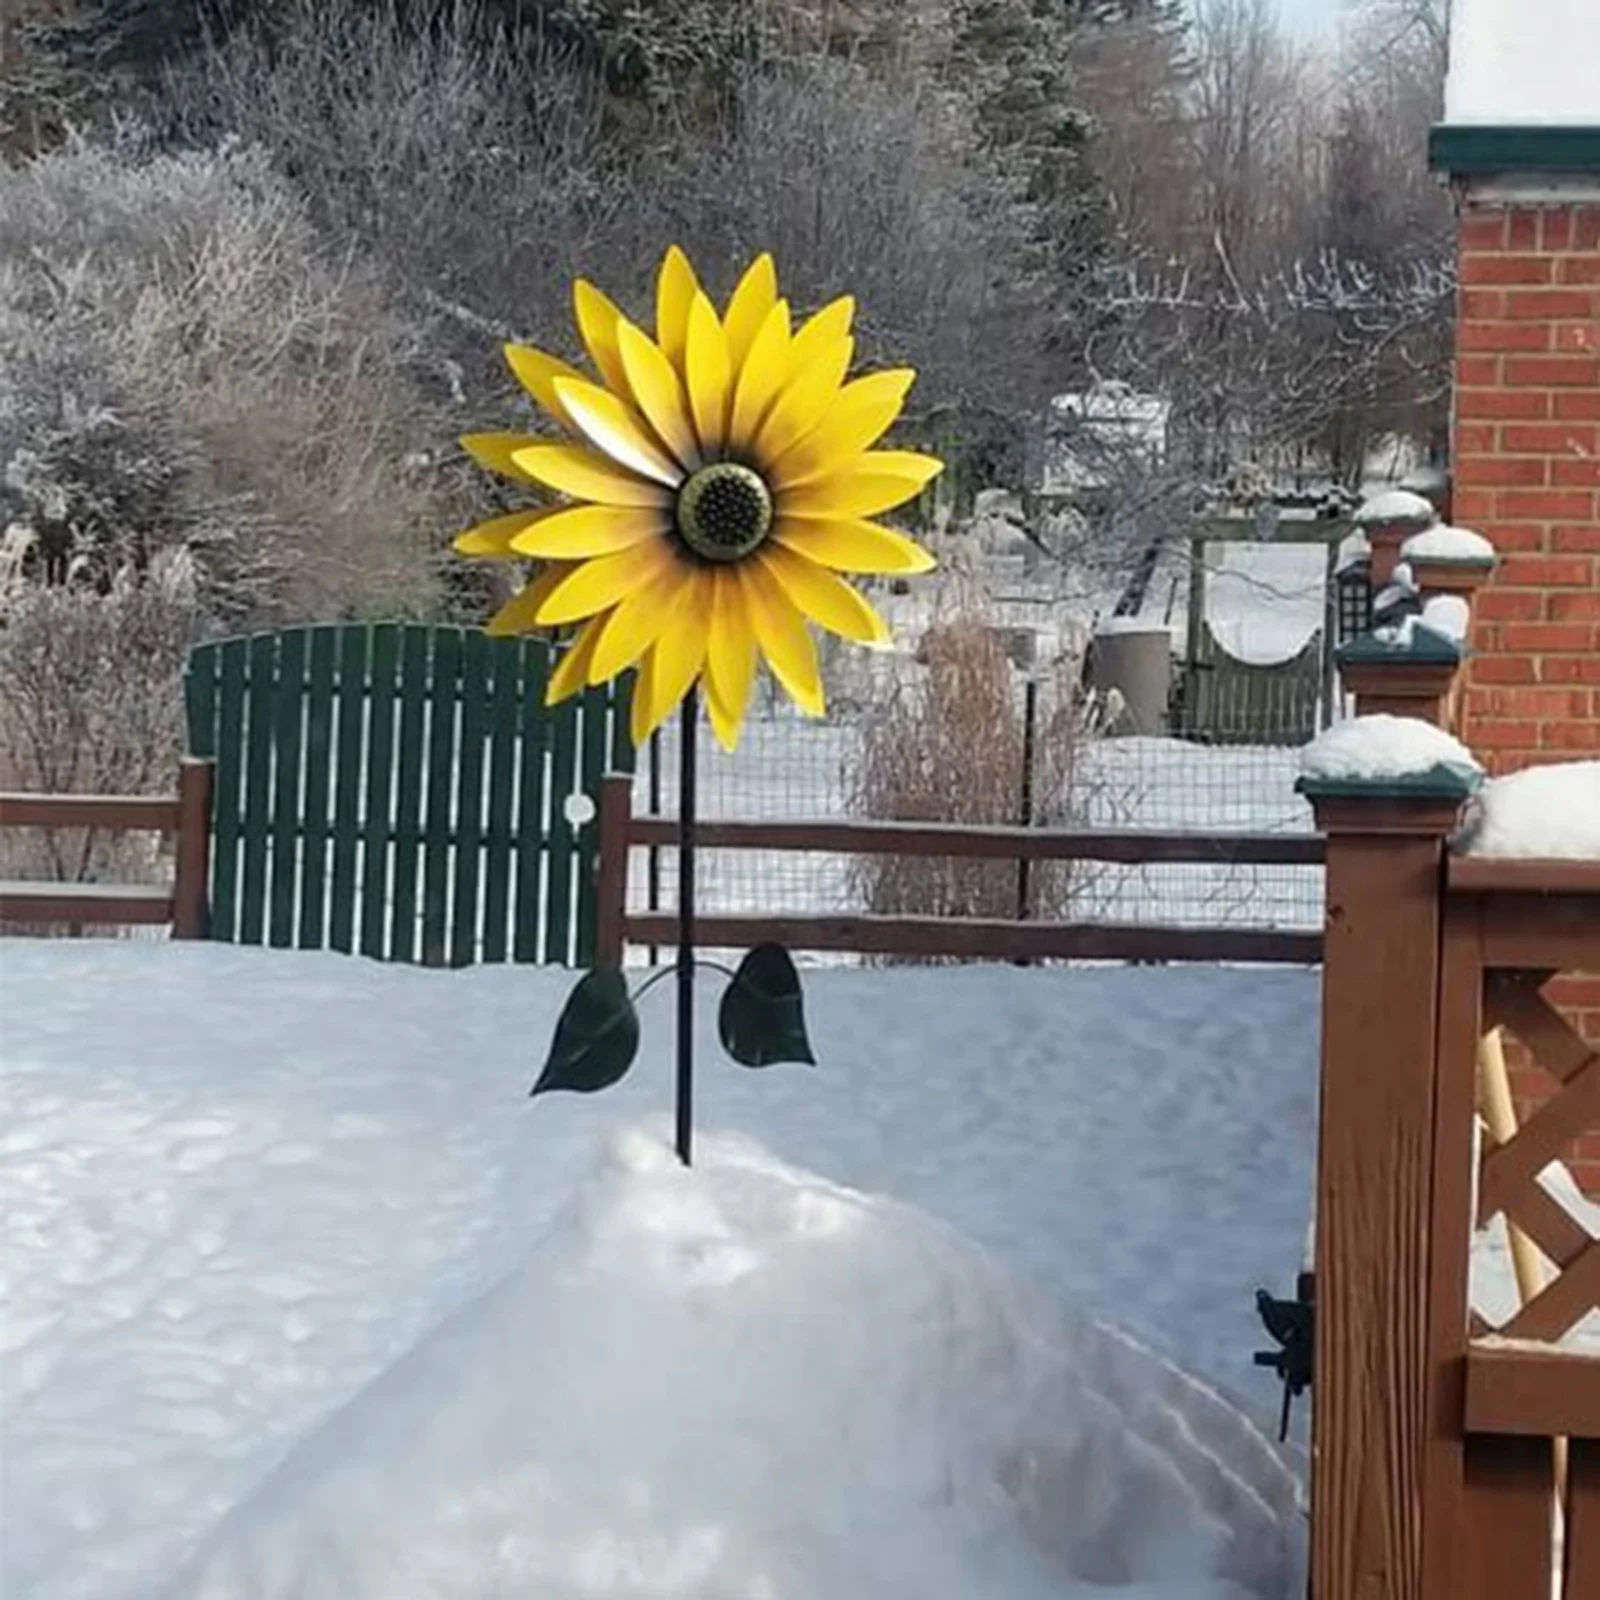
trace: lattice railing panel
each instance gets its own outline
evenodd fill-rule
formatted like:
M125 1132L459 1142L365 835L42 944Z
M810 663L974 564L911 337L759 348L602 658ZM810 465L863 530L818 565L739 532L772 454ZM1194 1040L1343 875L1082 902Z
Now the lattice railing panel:
M1491 972L1485 974L1484 1025L1512 1033L1560 1087L1504 1144L1486 1143L1479 1179L1478 1226L1501 1214L1553 1263L1555 1275L1497 1332L1506 1337L1555 1342L1600 1307L1600 1241L1539 1182L1539 1176L1551 1162L1561 1159L1587 1133L1600 1129L1600 1055L1540 993L1549 973Z

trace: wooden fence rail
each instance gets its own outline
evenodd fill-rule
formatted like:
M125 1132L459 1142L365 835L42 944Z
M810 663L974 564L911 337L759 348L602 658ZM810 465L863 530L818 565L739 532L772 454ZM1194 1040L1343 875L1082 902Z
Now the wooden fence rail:
M0 829L25 827L159 833L175 838L174 878L166 885L33 880L0 880L0 922L73 927L171 924L174 937L192 939L206 937L212 769L208 762L187 760L181 764L176 794L153 796L0 793Z
M706 947L744 947L771 939L797 950L1012 961L1058 959L1317 964L1323 939L1319 931L1011 920L852 913L696 916L697 936ZM1316 866L1325 859L1320 835L1164 834L881 821L704 821L696 824L695 843L703 849L812 852L1022 861L1042 860ZM619 965L628 943L659 946L675 941L678 923L674 913L630 913L626 903L629 858L634 848L673 848L679 840L676 820L632 814L632 779L614 775L601 783L597 952L599 960Z

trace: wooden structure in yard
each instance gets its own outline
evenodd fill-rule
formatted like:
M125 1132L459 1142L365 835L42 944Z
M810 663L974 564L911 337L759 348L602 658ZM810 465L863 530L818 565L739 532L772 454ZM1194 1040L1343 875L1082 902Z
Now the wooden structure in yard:
M1341 606L1348 606L1338 583L1338 551L1354 526L1348 518L1309 505L1288 507L1268 504L1261 515L1239 511L1205 517L1197 524L1189 540L1186 647L1172 706L1172 731L1179 737L1207 744L1304 744L1333 719L1337 681L1332 653L1341 636ZM1294 656L1273 663L1251 663L1233 655L1218 638L1207 616L1208 546L1233 543L1256 544L1273 542L1321 545L1325 553L1322 621Z
M606 770L631 767L626 683L594 689L551 710L543 697L559 648L541 639L493 638L476 629L398 624L296 627L206 644L192 653L185 678L190 751L215 765L208 937L238 943L357 952L380 959L438 966L507 961L584 965L592 958L596 927L595 860L600 779Z
M702 913L695 916L696 937L704 947L743 947L774 940L794 950L1003 961L1051 960L1220 961L1314 964L1320 958L1321 934L1296 930L1057 922L851 913L734 916ZM1005 861L1097 860L1109 862L1316 865L1323 859L1323 840L1314 836L1222 834L1159 834L1141 831L1086 831L882 821L706 821L695 825L695 848L935 857ZM631 778L613 775L602 784L599 856L598 960L620 966L627 945L668 946L678 937L674 913L632 913L626 908L628 868L633 849L676 848L679 828L673 819L633 815Z
M1324 632L1315 631L1297 653L1286 660L1266 664L1247 662L1233 655L1218 640L1209 621L1202 619L1187 654L1172 721L1175 736L1209 745L1294 745L1307 743L1315 735L1323 710L1326 670Z
M1600 1242L1539 1182L1539 1173L1600 1123L1600 1059L1543 993L1557 974L1600 972L1600 862L1497 860L1453 853L1450 840L1471 785L1452 768L1392 781L1305 783L1327 841L1322 1073L1317 1208L1311 1591L1316 1600L1591 1600L1600 1595L1600 1359L1557 1342L1600 1303ZM1460 657L1445 663L1436 650L1361 653L1357 704L1450 726L1459 706ZM1469 1259L1473 1230L1499 1215L1549 1259L1548 1279L1501 1328L1487 1328L1469 1307ZM1478 1066L1485 1035L1502 1028L1518 1038L1560 1088L1536 1114L1502 1141L1475 1138Z
M157 833L173 838L173 878L162 885L33 880L0 880L0 923L70 928L170 924L175 937L192 939L205 937L212 768L205 762L184 762L176 794L131 796L0 793L0 827Z

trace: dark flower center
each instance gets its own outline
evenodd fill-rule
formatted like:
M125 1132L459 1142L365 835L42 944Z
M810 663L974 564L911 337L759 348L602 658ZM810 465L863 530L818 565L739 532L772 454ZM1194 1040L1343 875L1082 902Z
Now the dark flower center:
M773 512L771 495L760 476L744 465L722 461L694 471L679 491L675 509L676 528L684 544L696 555L711 562L734 562L748 556L765 540L771 528Z

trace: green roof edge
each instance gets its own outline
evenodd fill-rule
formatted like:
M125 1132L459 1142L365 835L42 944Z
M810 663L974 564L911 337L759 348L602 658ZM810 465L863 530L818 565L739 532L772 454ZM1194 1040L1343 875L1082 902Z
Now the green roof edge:
M1295 784L1296 792L1310 799L1361 798L1373 799L1466 800L1475 793L1484 780L1483 771L1445 762L1438 762L1420 772L1372 779L1300 777Z
M1424 626L1413 628L1410 645L1391 644L1377 638L1375 634L1361 635L1336 648L1335 657L1336 664L1384 662L1458 665L1467 657L1464 649L1444 635Z
M1600 125L1492 125L1439 123L1429 129L1428 160L1432 169L1467 175L1518 173L1527 174L1590 174L1600 177Z

